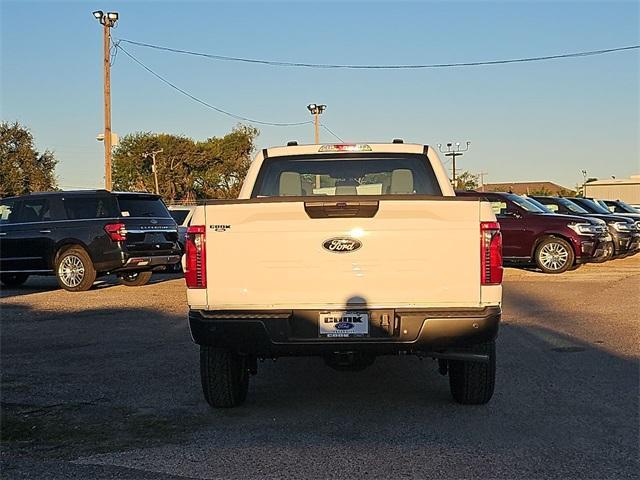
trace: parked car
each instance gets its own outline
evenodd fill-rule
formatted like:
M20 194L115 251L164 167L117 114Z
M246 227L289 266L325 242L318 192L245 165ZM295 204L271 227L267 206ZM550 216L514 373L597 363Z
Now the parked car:
M608 230L607 223L603 220L589 215L588 212L577 205L567 201L569 205L569 209L573 214L575 216L585 216L598 221L604 228ZM559 214L557 205L545 205L533 197L522 195L526 200L536 205L547 212L555 214ZM613 238L612 236L612 241L607 244L606 253L604 256L593 259L593 263L603 263L613 258L614 254Z
M292 145L261 150L250 167L237 200L208 201L195 209L187 237L185 277L188 289L189 319L192 337L200 346L201 378L205 398L214 408L241 405L247 394L249 374L257 371L258 359L285 356L323 356L330 367L340 370L358 370L369 366L379 354L412 354L439 359L440 373L448 375L453 400L463 404L488 403L494 391L496 356L494 343L501 317L502 286L501 234L489 203L455 196L440 159L433 147L395 143L389 144Z
M104 190L41 193L5 198L0 201L0 280L5 286L14 287L23 284L30 275L55 275L60 286L69 291L87 291L99 276L115 273L124 285L137 286L147 284L154 270L161 270L180 261L180 252L176 224L158 195L137 193L114 193Z
M173 205L169 205L168 208L171 215L178 225L178 230L180 247L183 254L181 262L174 265L173 271L177 272L184 271L185 265L184 250L186 243L187 230L191 220L195 207L196 206Z
M619 200L597 200L602 206L607 208L611 213L618 214L640 214L640 210L630 205L623 201Z
M604 225L598 220L574 216L570 217L557 215L544 210L516 194L497 192L462 192L458 194L489 200L500 225L503 236L503 259L506 264L519 265L529 265L534 264L545 273L562 273L571 268L580 264L599 260L606 256L611 247L611 238L608 234Z
M607 209L590 199L575 197L566 197L567 200L581 207L587 211L590 216L603 219L607 222L611 234L614 240L615 255L620 256L625 256L637 253L640 248L640 222L635 221L627 216L613 214Z
M179 239L180 244L183 249L186 241L186 235L187 229L190 223L193 213L195 209L195 206L176 205L170 205L166 208L168 208L170 214L176 222L178 227Z

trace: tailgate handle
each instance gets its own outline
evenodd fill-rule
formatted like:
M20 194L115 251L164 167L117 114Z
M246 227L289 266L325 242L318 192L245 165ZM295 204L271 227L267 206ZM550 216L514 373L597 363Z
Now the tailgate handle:
M345 218L349 217L362 218L371 218L375 216L379 208L379 201L335 201L325 202L305 202L304 207L307 214L310 218Z

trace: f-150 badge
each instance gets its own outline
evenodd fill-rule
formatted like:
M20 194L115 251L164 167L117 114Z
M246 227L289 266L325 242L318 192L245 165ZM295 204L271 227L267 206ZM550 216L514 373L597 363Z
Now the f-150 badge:
M323 248L328 251L334 253L347 253L352 252L361 248L362 244L359 240L347 237L338 237L334 238L331 238L323 242Z

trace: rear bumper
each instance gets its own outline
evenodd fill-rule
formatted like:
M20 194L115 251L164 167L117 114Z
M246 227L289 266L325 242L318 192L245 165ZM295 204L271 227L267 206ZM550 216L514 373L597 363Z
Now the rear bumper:
M143 256L126 256L124 262L117 267L111 269L110 272L141 271L156 270L163 269L163 267L174 265L180 262L181 255L169 254L171 255Z
M197 344L234 349L240 353L260 357L297 356L309 356L340 352L364 352L374 354L391 354L400 352L422 353L455 351L456 347L464 347L493 340L497 336L501 317L501 308L497 306L471 309L410 309L370 310L369 336L364 338L320 338L318 332L319 310L237 311L209 311L189 310L189 321L192 337Z

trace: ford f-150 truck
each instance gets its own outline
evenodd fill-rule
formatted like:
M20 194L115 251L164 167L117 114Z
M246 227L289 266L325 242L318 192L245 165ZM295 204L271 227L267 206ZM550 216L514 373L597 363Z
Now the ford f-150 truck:
M453 400L466 405L488 403L494 391L496 361L495 342L501 317L502 281L501 233L490 203L474 198L456 197L436 151L432 147L395 142L387 144L290 145L261 150L251 165L237 200L210 200L195 209L187 235L185 276L188 289L189 321L193 340L200 345L201 377L205 398L213 407L233 407L246 399L249 376L257 372L258 360L286 356L323 356L328 365L338 370L358 370L370 365L379 354L413 354L438 360L440 374L448 375Z

